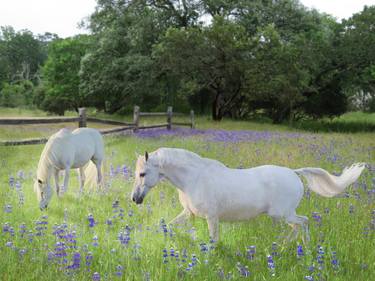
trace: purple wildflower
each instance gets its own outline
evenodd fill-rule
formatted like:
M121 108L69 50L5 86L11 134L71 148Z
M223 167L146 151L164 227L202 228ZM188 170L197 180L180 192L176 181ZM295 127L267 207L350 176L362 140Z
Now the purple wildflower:
M272 276L276 275L275 274L275 264L273 258L273 256L272 255L268 255L267 258L267 264Z
M4 208L4 212L7 213L12 213L12 205L10 204L6 204Z
M124 270L123 266L119 265L117 265L116 268L116 275L117 277L121 277L123 274L123 268Z
M236 266L239 273L241 277L249 277L250 275L250 271L248 270L248 266L244 266L240 264L242 263L238 262L237 262Z
M95 226L96 223L94 218L92 214L89 214L87 218L89 223L89 227L91 228Z
M98 272L94 272L96 273L93 273L92 278L93 281L100 281L101 279L100 274Z
M300 245L298 245L297 248L297 258L300 258L304 256L304 254L303 247Z
M86 262L86 265L88 269L86 270L90 271L90 267L92 263L93 257L92 253L90 252L88 252L85 258Z
M248 246L246 252L247 259L252 260L254 260L255 259L256 247L255 245L250 245L252 246Z

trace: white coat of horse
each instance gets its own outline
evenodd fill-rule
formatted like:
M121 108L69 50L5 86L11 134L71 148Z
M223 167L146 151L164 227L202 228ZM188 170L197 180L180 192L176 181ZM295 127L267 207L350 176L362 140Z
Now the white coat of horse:
M302 227L306 239L309 240L308 225L308 217L297 215L295 211L304 193L304 186L298 175L304 176L310 189L324 197L332 197L344 191L346 187L356 181L365 167L363 163L354 164L350 168L346 168L340 176L335 176L320 168L303 168L295 170L289 168L271 165L260 166L248 169L230 169L218 161L205 158L187 150L171 148L160 148L148 155L138 157L136 166L134 187L131 196L134 203L141 204L148 191L164 177L177 187L179 194L179 199L184 209L171 223L183 223L189 216L194 215L207 219L210 237L218 242L219 237L219 221L230 221L247 220L260 214L265 213L277 220L282 219L292 226L293 230L289 236L293 234L295 239L298 232L298 227Z
M78 128L72 132L64 128L59 131L50 137L43 150L38 164L37 177L34 186L41 210L46 208L52 196L51 183L51 176L54 176L57 195L60 191L58 182L59 172L65 169L64 186L66 192L68 188L70 169L79 169L80 179L80 190L82 191L85 181L88 176L95 178L97 173L97 183L101 183L102 177L101 167L104 156L104 148L102 136L98 130L90 128ZM91 159L92 163L88 163Z

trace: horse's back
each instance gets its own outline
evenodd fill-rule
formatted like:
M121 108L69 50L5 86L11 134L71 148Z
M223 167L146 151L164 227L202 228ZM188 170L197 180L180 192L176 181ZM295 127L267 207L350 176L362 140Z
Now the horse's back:
M101 134L98 130L91 128L78 128L72 132L72 134L74 141L75 146L85 150L90 150L95 158L103 158L104 154L104 145L103 138Z

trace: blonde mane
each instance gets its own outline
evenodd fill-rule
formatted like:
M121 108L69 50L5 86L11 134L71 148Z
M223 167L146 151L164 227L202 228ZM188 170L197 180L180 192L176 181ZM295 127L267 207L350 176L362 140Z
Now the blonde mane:
M51 136L47 142L43 150L38 164L37 173L37 180L41 180L45 182L48 176L49 171L51 167L55 166L54 161L59 151L58 147L60 143L66 141L67 138L72 134L69 130L64 128L59 131Z

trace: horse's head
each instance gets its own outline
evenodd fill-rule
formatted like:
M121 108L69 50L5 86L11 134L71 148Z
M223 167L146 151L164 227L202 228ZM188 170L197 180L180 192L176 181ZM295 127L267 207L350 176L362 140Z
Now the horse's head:
M47 181L44 181L40 179L36 179L34 185L34 190L37 194L37 197L39 204L40 209L42 210L46 208L48 208L47 207L52 195L51 188Z
M159 165L154 157L149 157L147 151L144 156L138 156L135 173L135 180L134 185L131 196L132 200L137 204L141 204L148 191L158 183L161 178L159 170Z

